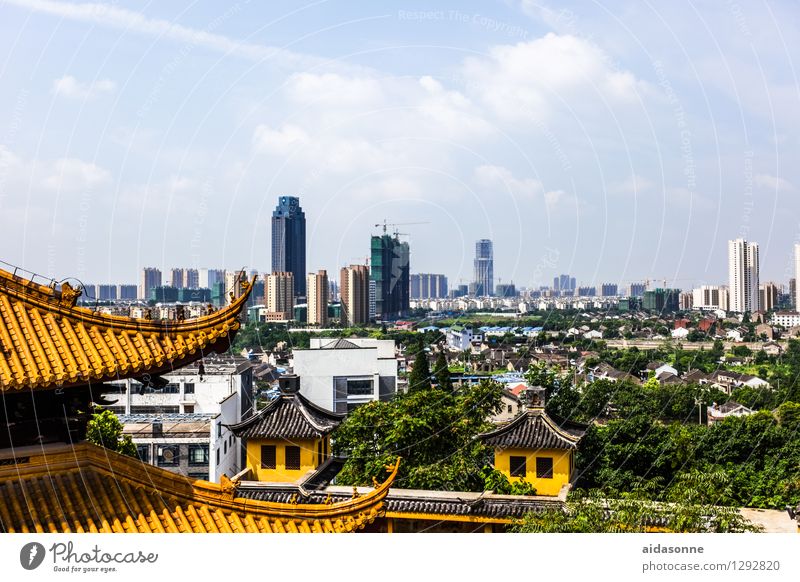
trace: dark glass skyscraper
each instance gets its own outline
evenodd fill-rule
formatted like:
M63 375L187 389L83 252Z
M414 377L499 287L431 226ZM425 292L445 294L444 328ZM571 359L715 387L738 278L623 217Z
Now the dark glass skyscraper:
M409 300L410 284L410 253L408 243L402 242L396 237L386 234L371 237L371 267L370 278L375 282L376 290L376 315L383 320L391 320L407 316L410 308Z
M294 276L294 287L296 296L305 296L306 292L306 226L305 215L299 203L299 197L281 196L278 200L278 204L272 216L272 272L292 272Z
M493 248L492 241L487 239L481 239L476 242L476 249L474 263L474 279L473 284L475 296L491 296L494 294L493 269Z

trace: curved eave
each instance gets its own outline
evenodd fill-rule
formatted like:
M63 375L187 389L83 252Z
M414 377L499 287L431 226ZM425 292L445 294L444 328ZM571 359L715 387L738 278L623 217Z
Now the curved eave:
M568 433L556 425L543 410L539 411L530 410L519 415L509 423L503 426L488 432L480 434L474 438L492 446L496 446L491 441L496 438L504 437L515 430L523 424L539 418L553 434L563 442L564 446L560 448L569 449L575 449L580 441L580 437ZM521 445L520 448L528 448ZM506 447L511 445L504 444Z
M0 285L0 340L3 350L0 354L0 391L31 389L42 390L64 388L140 376L144 374L158 375L194 362L207 353L227 350L240 324L239 318L253 288L252 284L228 306L216 312L197 318L180 322L152 321L99 314L83 308L59 304L58 299L50 300L41 291L14 281L13 285ZM10 275L3 273L6 281Z

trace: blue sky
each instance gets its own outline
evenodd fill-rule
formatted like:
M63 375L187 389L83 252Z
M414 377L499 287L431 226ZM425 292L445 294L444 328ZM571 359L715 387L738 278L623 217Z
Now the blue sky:
M95 282L134 282L141 266L269 268L269 217L279 195L299 195L308 219L308 268L335 271L342 265L364 260L377 222L427 222L398 228L410 236L413 272L444 272L454 284L470 281L475 240L494 239L496 278L522 285L548 284L556 273L569 272L583 285L662 278L681 288L726 280L726 240L742 236L761 243L762 280L788 281L792 243L800 238L799 149L800 91L793 55L798 53L800 10L791 2L604 2L544 3L527 0L488 2L287 2L191 3L119 2L107 5L51 0L0 0L0 229L4 246L0 258L43 274Z

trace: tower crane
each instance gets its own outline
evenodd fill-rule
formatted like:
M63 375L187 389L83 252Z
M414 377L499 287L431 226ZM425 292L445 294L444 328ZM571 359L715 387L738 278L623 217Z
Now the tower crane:
M429 221L416 222L394 223L389 223L385 218L382 223L378 223L373 226L377 227L382 227L383 233L384 235L387 234L387 227L391 226L393 227L410 225L414 225L429 224ZM395 228L395 233L396 237L399 233Z

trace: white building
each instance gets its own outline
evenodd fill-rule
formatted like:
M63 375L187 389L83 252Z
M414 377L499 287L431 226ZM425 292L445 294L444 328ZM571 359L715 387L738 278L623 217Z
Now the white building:
M163 376L166 385L146 385L136 380L128 379L110 383L117 391L105 397L111 401L116 395L117 401L107 407L120 416L125 433L131 436L143 461L192 477L217 481L223 473L230 477L238 473L242 466L243 456L237 440L226 427L240 421L252 412L253 392L253 364L245 358L214 355Z
M794 245L795 263L795 281L800 281L800 243ZM795 309L800 310L800 287L795 283L795 294L794 301Z
M713 286L705 285L692 290L692 308L696 310L707 311L720 310L728 312L729 307L729 291L727 286Z
M332 339L328 338L311 338L310 349L293 349L293 372L300 377L300 388L301 394L322 408L336 412L348 412L358 405L375 400L385 400L393 397L397 390L397 363L394 341L368 338Z
M759 286L759 247L757 243L748 243L744 238L729 241L729 278L730 310L737 313L754 312L759 311L760 307Z
M773 314L771 320L772 324L781 326L787 329L798 326L800 326L800 313L793 311L780 311Z
M449 349L459 351L470 349L473 340L483 341L483 335L479 333L474 333L472 328L458 325L454 325L447 329L446 334L446 340Z

